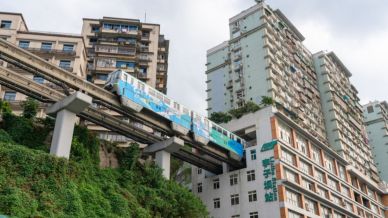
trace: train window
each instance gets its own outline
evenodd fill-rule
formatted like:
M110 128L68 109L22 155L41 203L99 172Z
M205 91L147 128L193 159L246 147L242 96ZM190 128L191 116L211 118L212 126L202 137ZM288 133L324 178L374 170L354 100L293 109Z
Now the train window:
M174 103L174 108L179 111L180 110L180 106L179 103L175 102Z
M230 133L230 138L233 140L235 140L235 135L231 134Z
M143 91L145 90L145 85L142 83L138 82L138 88Z
M169 105L170 103L170 99L169 99L166 97L164 97L164 102Z
M241 144L241 139L239 138L237 138L237 142Z
M156 95L155 90L151 89L149 89L149 93L151 96L155 96Z
M216 131L217 131L217 130L216 126L212 126L212 129Z
M124 78L124 81L127 82L128 80L128 75L127 74L123 74Z
M228 136L228 132L225 130L222 131L223 135Z
M183 113L185 114L189 114L189 113L188 109L184 108L183 109Z
M130 83L133 84L134 84L134 78L132 76L130 79Z
M204 121L206 128L207 126L208 128L209 122L206 118Z
M160 93L155 93L157 94L157 98L162 101L163 99L163 95Z

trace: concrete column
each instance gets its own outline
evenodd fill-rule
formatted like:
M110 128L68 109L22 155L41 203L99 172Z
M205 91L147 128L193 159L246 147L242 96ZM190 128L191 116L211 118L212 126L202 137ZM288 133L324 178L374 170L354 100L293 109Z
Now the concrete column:
M162 174L165 178L170 179L170 160L171 154L163 150L161 150L155 153L155 162L159 167L163 169L163 170Z
M163 171L163 175L166 179L170 179L170 157L172 153L177 152L184 146L184 141L181 139L176 137L172 137L164 141L158 142L149 146L145 148L144 147L143 153L148 154L155 154L155 162Z
M50 154L52 154L58 157L64 157L68 159L70 155L71 144L73 135L74 127L76 120L76 115L81 112L92 103L92 98L80 92L76 92L75 94L71 95L49 107L46 111L47 114L56 115L56 119L54 132L50 150Z

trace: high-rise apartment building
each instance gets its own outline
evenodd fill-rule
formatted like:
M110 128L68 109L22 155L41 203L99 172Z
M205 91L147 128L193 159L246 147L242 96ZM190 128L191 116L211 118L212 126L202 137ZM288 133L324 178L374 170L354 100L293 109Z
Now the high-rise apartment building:
M367 139L366 128L363 123L362 109L355 87L349 82L350 72L333 52L321 52L313 54L302 44L304 37L281 11L272 9L262 1L233 17L229 21L231 39L207 51L207 98L209 114L220 111L224 112L241 106L250 101L260 104L263 96L272 97L276 104L233 120L223 126L247 140L245 152L246 168L229 172L226 166L222 175L215 175L194 167L192 173L193 192L201 198L206 205L212 217L247 217L251 218L266 217L334 217L338 218L357 217L388 217L388 190L386 184L380 182Z
M377 169L374 164L370 148L366 140L366 131L362 121L362 110L355 87L349 82L350 72L333 52L328 53L320 52L314 55L302 44L304 37L280 10L273 10L263 2L259 3L235 16L229 20L230 32L230 40L223 43L207 51L207 75L208 113L225 111L243 106L248 100L259 104L263 96L270 96L276 103L278 110L292 119L304 128L309 130L319 140L332 147L364 174L378 181Z
M166 91L168 51L169 43L160 32L160 25L156 24L143 23L136 19L130 19L107 17L100 19L83 19L82 34L85 40L88 58L88 79L99 85L103 85L109 73L116 69L122 69L130 73L150 85L165 93Z
M350 82L351 73L333 52L319 52L314 55L314 63L318 80L318 85L321 97L322 110L324 115L327 135L330 144L339 154L347 159L355 168L376 181L379 181L378 171L374 163L370 145L368 143L366 129L363 120L363 109L359 101L361 100L357 97L358 91Z
M369 142L372 148L372 151L381 179L388 183L388 103L385 101L380 102L376 101L375 102L371 102L363 106L364 112L364 119L367 130Z
M4 39L21 47L56 65L73 73L81 77L86 78L86 62L87 58L84 46L84 42L81 35L49 32L30 31L27 26L22 14L16 13L0 12L0 20L1 24L0 29L0 38ZM2 87L0 93L2 98L10 102L13 110L17 114L21 113L20 103L25 100L26 96L4 87ZM11 64L3 62L1 64L34 79L36 82L43 83L56 88L61 89L61 87L57 87L53 84L47 81L42 77L34 76ZM40 105L40 109L38 116L44 116L44 105Z

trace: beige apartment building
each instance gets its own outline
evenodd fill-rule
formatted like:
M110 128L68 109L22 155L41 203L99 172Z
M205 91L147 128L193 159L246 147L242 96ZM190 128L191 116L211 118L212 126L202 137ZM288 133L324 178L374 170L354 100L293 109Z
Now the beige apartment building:
M160 32L160 25L156 24L143 23L136 19L129 19L109 17L104 17L101 19L91 19L87 18L83 19L82 35L85 41L88 58L88 79L98 85L103 85L109 73L116 69L122 69L130 73L151 86L156 88L160 91L166 93L168 49L169 43Z
M21 13L16 13L0 12L0 38L1 38L13 43L26 50L33 53L46 60L81 77L86 78L86 62L87 58L84 46L83 36L79 35L49 32L30 31ZM26 96L4 87L2 86L0 95L6 100L10 102L13 109L16 114L21 113L20 103L27 98ZM34 76L11 64L3 62L1 64L13 70L24 74L28 77L33 78L34 81L48 85L60 89L60 87L55 87L55 85L47 81L42 77L38 76ZM44 109L45 105L41 104L38 116L44 116Z

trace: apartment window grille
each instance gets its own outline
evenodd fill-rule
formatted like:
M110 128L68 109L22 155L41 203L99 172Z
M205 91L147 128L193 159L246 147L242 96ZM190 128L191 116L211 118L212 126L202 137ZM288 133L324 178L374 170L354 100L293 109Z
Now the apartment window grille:
M323 182L324 182L323 177L324 177L323 172L319 171L320 170L315 170L315 177L318 181Z
M234 175L230 175L230 185L232 186L238 184L238 175L236 174L232 174Z
M215 209L220 208L220 198L216 198L214 199L213 200L214 207Z
M321 213L324 218L332 218L332 212L330 208L326 207L321 205Z
M251 151L250 149L251 159L252 160L256 160L256 149L252 149Z
M42 42L41 47L42 50L47 50L48 51L52 49L52 43L46 42Z
M252 202L257 201L257 194L256 190L252 191L249 191L248 194L248 198L249 202Z
M258 212L250 212L249 214L249 218L259 218Z
M282 160L292 165L295 165L295 155L294 155L291 153L285 150L284 149L281 153L281 156Z
M296 183L297 181L297 177L295 173L287 169L286 168L285 173L287 180L291 181Z
M367 109L368 114L369 113L373 113L374 111L373 106L368 106Z
M202 183L198 183L197 185L197 189L198 193L202 193Z
M65 69L70 69L71 67L71 61L69 60L60 60L59 67Z
M250 181L254 181L255 179L255 170L251 170L247 171L247 181L249 182Z
M317 208L318 208L317 204L318 203L310 199L306 198L305 199L305 208L306 210L315 214L317 214L318 213Z
M341 165L339 165L339 175L341 179L346 180L346 178L345 167Z
M38 83L43 84L44 82L44 81L43 77L39 76L33 76L33 81L37 82Z
M216 179L214 179L213 182L213 188L215 189L219 189L220 187L220 183L218 178Z
M0 28L5 29L10 29L11 27L12 21L6 20L2 20L1 23Z
M234 205L238 205L239 203L239 194L235 194L231 195L231 205L233 206Z
M287 203L288 203L295 206L300 207L301 201L301 195L292 191L291 191L287 189L286 192L286 197Z
M300 214L290 210L288 210L288 218L303 218L304 216Z
M321 164L321 157L319 149L317 147L313 147L312 152L313 159L316 163Z
M63 47L63 51L66 52L73 52L74 50L74 45L70 44L64 44Z
M328 180L328 186L335 190L338 190L337 183L335 180L329 177Z
M310 166L307 162L303 161L300 161L300 167L301 171L305 173L310 175L311 170L310 170L311 168L311 164Z
M12 91L5 91L4 98L2 98L6 101L15 101L16 99L16 92Z
M197 168L197 173L198 175L202 174L202 168Z
M135 63L133 62L121 61L117 61L116 63L116 67L119 68L133 68L135 67Z
M25 48L23 49L29 48L30 41L19 41L19 47L21 48Z

